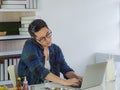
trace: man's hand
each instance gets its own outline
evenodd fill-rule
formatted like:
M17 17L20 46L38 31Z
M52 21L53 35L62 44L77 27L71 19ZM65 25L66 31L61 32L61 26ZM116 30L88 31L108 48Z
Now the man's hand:
M65 80L65 83L64 81L63 85L68 86L79 86L79 80L75 78L71 78L73 79L69 79Z
M83 77L79 76L77 76L77 78L79 81L79 87L81 87L83 81Z
M70 79L75 78L78 80L77 85L78 83L79 87L81 86L83 79L83 77L77 75L72 71L66 73L66 77ZM73 84L72 86L74 86Z

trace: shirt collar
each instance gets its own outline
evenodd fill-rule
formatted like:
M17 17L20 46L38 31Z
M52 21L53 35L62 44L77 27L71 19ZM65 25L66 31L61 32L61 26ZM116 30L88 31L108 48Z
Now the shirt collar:
M40 44L33 38L31 38L31 41L37 45L42 49L44 48L40 45L42 44Z

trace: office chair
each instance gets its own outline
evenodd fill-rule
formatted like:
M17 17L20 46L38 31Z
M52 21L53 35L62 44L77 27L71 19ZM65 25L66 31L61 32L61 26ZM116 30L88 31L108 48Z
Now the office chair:
M8 72L10 76L10 80L12 81L13 87L16 87L16 79L18 75L17 70L17 65L12 65L8 66Z

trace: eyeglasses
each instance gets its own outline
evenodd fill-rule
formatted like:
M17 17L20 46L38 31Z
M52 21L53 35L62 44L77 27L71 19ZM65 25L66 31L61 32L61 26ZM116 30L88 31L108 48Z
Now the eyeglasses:
M44 37L40 37L39 39L35 39L42 43L45 41L47 41L45 40L51 38L52 34L51 30L50 32L49 30Z

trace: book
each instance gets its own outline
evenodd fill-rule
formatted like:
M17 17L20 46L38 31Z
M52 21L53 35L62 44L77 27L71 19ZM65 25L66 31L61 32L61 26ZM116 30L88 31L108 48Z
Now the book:
M8 69L7 71L8 67L8 60L6 58L4 61L4 79L7 80L8 80Z
M17 62L16 58L13 58L13 65L16 65L17 63Z
M37 0L33 0L33 8L36 9L37 7Z
M34 20L21 20L21 24L29 24Z
M33 0L29 0L30 9L33 9Z
M1 5L1 8L4 9L25 9L25 5L24 4L20 5L10 4L12 5Z
M24 32L20 31L19 34L22 35L30 35L29 32L22 31Z
M28 30L28 28L19 28L19 32L27 32Z
M28 28L29 26L29 24L21 24L21 28Z
M20 58L17 58L17 66L19 64Z
M0 80L3 81L4 79L4 65L2 64L0 64L0 73L1 71L0 76Z
M9 66L12 65L12 59L10 57L9 62Z
M30 8L29 0L26 0L26 7L27 9Z
M11 1L7 0L8 1L4 0L2 2L2 4L10 4L8 5L13 4L19 4L17 5L22 4L27 4L27 1L22 1L18 0L14 1L16 0Z
M20 20L33 20L37 17L33 16L24 16L20 18L22 19Z

